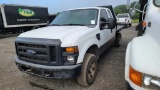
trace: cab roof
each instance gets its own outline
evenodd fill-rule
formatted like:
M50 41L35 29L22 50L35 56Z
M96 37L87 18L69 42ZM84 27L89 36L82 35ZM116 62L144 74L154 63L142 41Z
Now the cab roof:
M112 5L108 5L104 6L100 6L94 7L90 7L78 8L67 10L66 11L74 10L79 9L99 9L97 10L103 9L107 9L111 10L112 13L114 18L116 19L116 16L114 10L113 12L113 8Z
M92 7L88 7L78 8L66 10L64 11L67 11L79 9L100 9L98 10L103 9L107 9L105 8L110 9L112 8L112 5L108 5L106 6L102 6Z

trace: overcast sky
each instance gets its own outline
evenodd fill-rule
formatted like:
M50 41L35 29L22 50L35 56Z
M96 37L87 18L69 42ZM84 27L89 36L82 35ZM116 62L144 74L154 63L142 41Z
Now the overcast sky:
M113 5L114 7L118 5L125 4L127 4L127 0L0 0L0 4L19 4L24 5L37 6L41 6L48 7L49 11L50 14L54 14L58 12L60 12L64 10L76 8L85 7L97 6L104 5ZM135 0L130 0L133 1Z

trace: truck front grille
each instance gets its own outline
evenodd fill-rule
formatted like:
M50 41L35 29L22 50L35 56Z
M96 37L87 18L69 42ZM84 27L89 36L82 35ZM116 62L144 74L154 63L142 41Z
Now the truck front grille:
M48 62L47 53L47 47L44 45L38 45L32 44L18 43L17 47L18 53L18 55L21 60L34 61L44 62Z
M52 46L51 49L51 62L56 61L56 48Z
M60 40L43 39L29 38L17 38L16 41L16 50L17 56L20 60L32 63L46 65L62 65L61 56L61 51L60 44L61 44Z

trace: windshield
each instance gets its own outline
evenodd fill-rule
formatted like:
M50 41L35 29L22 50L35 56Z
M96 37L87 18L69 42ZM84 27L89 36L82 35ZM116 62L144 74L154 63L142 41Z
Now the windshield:
M117 18L123 18L130 17L126 14L120 14L122 15L117 15Z
M154 4L155 6L160 7L160 0L154 0Z
M58 25L56 26L63 25L95 25L97 24L98 10L96 9L79 9L75 10L67 11L61 13L52 21L51 25Z

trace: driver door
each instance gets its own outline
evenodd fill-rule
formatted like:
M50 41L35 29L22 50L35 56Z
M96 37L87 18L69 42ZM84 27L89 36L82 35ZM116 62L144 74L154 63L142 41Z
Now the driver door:
M109 47L109 43L108 45L110 39L111 39L110 35L111 37L111 30L109 29L104 29L100 30L100 36L101 40L100 41L101 45L100 43L102 50L104 50ZM108 18L109 18L108 14L105 9L102 9L100 12L100 28L101 26L101 22L107 22ZM102 19L103 17L103 21Z

